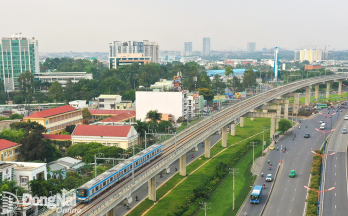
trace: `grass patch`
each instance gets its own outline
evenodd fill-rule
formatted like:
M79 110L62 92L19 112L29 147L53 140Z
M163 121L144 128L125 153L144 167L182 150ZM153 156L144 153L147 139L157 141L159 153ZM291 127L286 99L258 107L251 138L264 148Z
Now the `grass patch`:
M327 98L324 96L319 97L319 103L323 103L327 101L335 102L336 101L334 100L339 101L347 100L347 92L343 93L342 93L340 97L338 94L331 94L329 97L329 99L325 99ZM299 103L302 104L306 103L305 102L305 97L300 97L299 99ZM318 102L313 95L312 97L311 95L310 99L311 103L313 103ZM289 103L292 104L294 103L294 99L293 98L289 98Z
M227 149L217 157L210 161L196 172L188 177L188 178L179 185L164 198L153 207L146 215L167 215L167 214L175 211L177 205L181 204L185 199L191 195L193 190L212 173L212 169L219 163L233 158L234 154L247 145L249 145L248 141L241 143ZM261 127L269 127L270 123L270 119L266 119L258 118L253 122L249 118L245 120L245 127L241 129L238 125L236 136L229 135L227 145L230 146L257 133L261 132ZM183 178L178 173L172 178L166 184L157 190L157 199L159 199ZM147 199L133 210L129 215L136 216L140 215L153 205L154 202ZM206 161L203 154L200 161L199 158L189 165L187 167L187 173L190 173ZM221 141L211 149L211 156L213 156L224 149L226 149L221 147ZM268 141L269 132L265 132L265 136ZM256 137L262 139L262 133Z

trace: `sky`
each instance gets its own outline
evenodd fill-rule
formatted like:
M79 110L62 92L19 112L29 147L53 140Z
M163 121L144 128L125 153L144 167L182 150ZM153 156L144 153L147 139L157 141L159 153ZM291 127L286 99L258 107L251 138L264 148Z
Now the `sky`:
M2 20L0 27L0 37L8 37L17 32L21 32L23 36L34 37L39 41L39 52L64 52L68 51L81 52L108 52L108 44L113 41L146 40L159 42L160 50L172 50L183 51L185 42L193 42L193 51L202 51L203 45L203 37L211 37L211 50L229 51L246 50L248 42L256 42L256 49L279 47L288 49L311 48L324 49L327 44L326 50L341 50L348 49L348 14L346 8L348 8L348 1L343 0L204 0L100 0L18 0L14 1L3 1L0 10Z

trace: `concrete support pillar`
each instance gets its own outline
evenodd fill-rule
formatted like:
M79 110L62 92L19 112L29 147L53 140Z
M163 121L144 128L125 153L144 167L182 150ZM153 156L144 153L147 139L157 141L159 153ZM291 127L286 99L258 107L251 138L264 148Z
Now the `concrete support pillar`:
M289 104L285 103L284 106L284 119L288 119L288 110Z
M227 126L224 126L222 129L222 147L227 147Z
M315 87L315 100L318 100L319 98L319 84L316 84Z
M244 127L245 123L245 117L240 117L240 127Z
M337 81L339 82L338 91L338 95L341 95L342 93L342 80Z
M330 82L325 83L327 84L326 93L326 98L329 98L330 94Z
M116 205L115 207L110 210L110 211L106 213L106 216L116 216Z
M305 104L307 106L311 105L310 104L310 100L311 86L310 86L306 87Z
M275 134L275 130L276 118L274 117L272 117L271 120L270 134L270 138L273 138L274 132Z
M263 113L268 113L268 110L263 110Z
M231 135L234 136L236 135L236 127L235 123L232 123L231 126Z
M276 114L277 112L276 116L277 114L276 123L276 130L280 129L279 128L279 123L281 115L281 107L279 107L279 110L278 108Z
M210 141L211 143L210 138L211 138L209 135L209 137L205 139L205 156L206 158L210 158Z
M182 176L186 176L186 154L185 154L181 156L180 159L180 175Z
M152 177L148 182L148 196L150 200L155 201L156 201L156 176Z
M252 120L250 121L254 121L254 118L253 117L249 118ZM255 112L255 110L251 110L251 112Z
M298 113L299 101L299 94L298 93L294 93L294 100L293 113Z

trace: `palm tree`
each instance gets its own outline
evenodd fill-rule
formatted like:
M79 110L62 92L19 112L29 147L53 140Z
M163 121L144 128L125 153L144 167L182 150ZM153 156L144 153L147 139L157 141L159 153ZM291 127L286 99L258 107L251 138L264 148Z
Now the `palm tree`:
M162 118L162 114L160 112L159 114L157 110L151 110L147 113L146 117L147 119L151 119L151 121L157 123L159 120L160 122Z
M145 136L146 127L146 123L143 122L139 120L137 120L135 125L134 123L133 125L135 129L139 135L139 141L138 139L139 145L142 145L143 141L143 139Z

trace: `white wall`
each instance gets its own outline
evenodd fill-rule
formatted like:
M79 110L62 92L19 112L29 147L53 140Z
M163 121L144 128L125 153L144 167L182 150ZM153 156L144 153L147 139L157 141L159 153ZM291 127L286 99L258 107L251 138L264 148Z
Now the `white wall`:
M139 120L144 121L147 113L151 110L156 110L160 113L166 113L174 115L174 120L176 121L178 117L182 116L182 110L183 92L163 92L141 91L136 91L136 119Z

